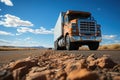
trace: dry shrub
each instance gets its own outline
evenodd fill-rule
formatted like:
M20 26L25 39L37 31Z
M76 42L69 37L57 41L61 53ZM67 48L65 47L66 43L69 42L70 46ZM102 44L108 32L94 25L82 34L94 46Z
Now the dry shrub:
M108 46L106 45L101 45L99 48L99 50L104 50L108 49Z
M111 44L113 45L109 45L109 49L120 49L120 44Z
M99 48L99 50L120 50L120 44L111 44L107 45L101 45Z
M98 49L99 50L120 50L120 44L110 44L106 45L100 45ZM90 49L86 46L83 46L78 49L80 50L88 50Z

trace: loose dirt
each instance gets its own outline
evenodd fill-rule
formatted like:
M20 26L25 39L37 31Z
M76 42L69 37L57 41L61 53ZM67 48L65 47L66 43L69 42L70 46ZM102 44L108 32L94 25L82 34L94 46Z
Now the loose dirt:
M93 51L57 51L45 49L39 49L35 50L31 50L15 51L0 51L0 65L1 63L0 72L0 80L120 80L120 60L119 55L120 57L120 51L114 50L116 51L105 51L107 50L101 51L103 50Z

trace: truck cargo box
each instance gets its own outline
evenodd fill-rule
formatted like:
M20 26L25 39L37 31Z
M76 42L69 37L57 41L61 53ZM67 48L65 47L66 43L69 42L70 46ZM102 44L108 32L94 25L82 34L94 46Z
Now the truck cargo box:
M54 41L55 41L62 36L63 31L62 27L63 29L63 20L64 22L63 18L64 12L61 12L59 15L59 16L54 29Z

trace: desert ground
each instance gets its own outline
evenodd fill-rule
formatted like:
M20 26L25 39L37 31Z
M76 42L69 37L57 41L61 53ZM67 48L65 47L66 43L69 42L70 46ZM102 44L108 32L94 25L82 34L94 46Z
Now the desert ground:
M0 80L120 80L120 57L119 59L120 53L120 47L115 47L109 48L105 46L104 48L103 46L99 48L100 49L95 51L93 50L89 50L85 48L87 47L77 50L68 51L66 50L57 50L57 51L50 49L1 49L0 54Z

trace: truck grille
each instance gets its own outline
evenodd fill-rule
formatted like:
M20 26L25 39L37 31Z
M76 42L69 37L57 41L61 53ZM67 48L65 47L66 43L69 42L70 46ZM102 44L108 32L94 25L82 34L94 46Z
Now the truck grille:
M91 34L92 32L92 34L95 33L95 22L91 22L81 21L80 24L80 33L82 33Z

